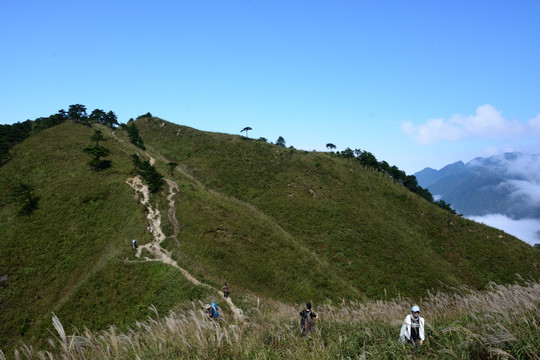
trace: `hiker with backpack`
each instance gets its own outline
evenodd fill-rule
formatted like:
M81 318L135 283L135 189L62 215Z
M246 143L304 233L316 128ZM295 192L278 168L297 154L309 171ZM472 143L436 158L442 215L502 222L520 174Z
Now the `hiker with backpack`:
M137 249L136 239L133 239L132 242L132 247L133 249Z
M317 314L312 311L312 306L310 302L306 303L306 308L301 311L300 313L301 319L300 323L302 330L302 337L305 337L307 333L311 333L313 328L313 319L314 319L318 318Z
M216 319L219 317L219 313L217 304L213 302L210 304L206 304L205 307L205 312L210 319Z
M229 294L229 291L227 283L225 281L223 288L223 292L224 298L228 298Z
M414 346L418 345L422 346L425 339L425 335L424 326L425 323L424 318L419 316L420 312L420 306L414 305L411 310L411 314L407 315L404 320L402 325L399 339L401 343L408 343Z

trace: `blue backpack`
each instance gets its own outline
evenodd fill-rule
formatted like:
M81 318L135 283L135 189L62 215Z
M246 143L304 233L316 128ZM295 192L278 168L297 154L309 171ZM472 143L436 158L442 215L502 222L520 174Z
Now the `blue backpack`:
M211 305L213 309L214 313L213 318L217 319L219 315L218 307L216 303L212 302Z

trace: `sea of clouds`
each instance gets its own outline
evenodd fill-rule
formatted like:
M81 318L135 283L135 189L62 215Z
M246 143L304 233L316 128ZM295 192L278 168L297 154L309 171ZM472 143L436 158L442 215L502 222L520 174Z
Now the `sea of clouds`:
M532 245L540 243L540 155L532 155L526 154L515 153L511 154L502 154L489 158L489 166L490 170L495 171L508 179L502 182L497 186L506 188L510 193L511 204L507 210L507 214L512 214L512 217L501 214L491 214L483 216L471 216L470 219L502 230ZM475 161L479 162L483 160L473 160L468 165L476 165Z
M468 218L477 222L505 231L505 232L514 236L531 245L540 244L540 219L523 219L515 220L504 215L500 214L489 214L491 215L479 216L472 216Z
M510 194L504 214L491 214L483 216L472 216L468 218L502 230L517 237L530 244L540 243L540 155L514 153L508 154L499 154L486 159L478 158L469 162L466 166L480 166L501 175L506 179L497 186L504 188ZM533 140L536 145L540 136L540 114L526 121L505 118L500 110L489 104L478 106L474 114L467 115L455 114L447 119L441 118L432 118L420 124L415 124L410 120L402 121L401 126L403 133L414 138L419 144L434 144L444 141L457 143L466 139L502 139L511 140L510 144L520 144L520 146L511 146L507 151L511 152L523 145L527 139Z

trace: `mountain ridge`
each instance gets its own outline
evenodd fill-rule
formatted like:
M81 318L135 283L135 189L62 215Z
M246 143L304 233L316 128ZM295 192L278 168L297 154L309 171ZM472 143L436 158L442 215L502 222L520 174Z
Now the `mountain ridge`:
M461 161L459 161L445 166L439 170L436 170L428 167L414 174L416 177L420 185L427 188L428 186L433 184L445 177L449 176L456 175L465 171L465 164Z
M335 154L301 151L235 135L204 132L174 124L158 118L144 118L130 123L137 126L149 154L156 159L155 167L178 185L175 213L179 223L178 242L173 238L174 226L166 217L161 217L165 238L162 244L174 260L198 279L217 290L226 279L239 306L252 294L263 299L286 302L376 298L425 293L432 288L443 289L466 284L480 288L492 281L509 282L519 279L516 275L538 278L540 258L535 250L509 235L451 214L414 194L384 174L364 167L356 160L341 158ZM5 226L0 229L0 276L10 276L3 284L0 301L5 309L0 335L2 343L10 345L22 340L32 343L44 342L52 309L67 324L101 330L111 324L126 326L149 315L152 304L162 313L176 307L190 307L193 300L205 301L215 300L226 309L226 304L203 286L194 286L176 269L155 262L137 263L129 242L135 237L141 245L151 242L146 213L125 181L134 175L131 154L141 150L130 144L127 132L121 127L115 130L96 124L91 127L69 121L33 135L14 147L11 159L0 168L0 185L10 191L20 180L33 184L40 197L38 210L28 216L18 216L15 204L8 202L7 193L0 201L0 219ZM95 128L102 130L106 138L103 144L111 150L111 168L97 173L87 165L89 158L82 150L89 142ZM167 194L162 191L152 195L151 201L160 209L168 209ZM409 253L422 264L423 272L415 273L415 265L403 260ZM170 162L179 163L172 172L167 166Z

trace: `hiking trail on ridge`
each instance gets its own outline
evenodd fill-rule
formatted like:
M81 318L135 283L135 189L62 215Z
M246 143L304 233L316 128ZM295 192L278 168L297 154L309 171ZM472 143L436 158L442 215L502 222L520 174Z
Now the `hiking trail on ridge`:
M139 175L132 178L128 178L126 182L139 196L140 203L145 206L148 212L147 218L148 220L148 229L152 235L152 241L146 244L137 246L136 258L141 258L143 249L147 250L154 258L144 256L142 261L158 261L176 268L191 282L195 285L204 286L216 292L221 296L223 296L222 292L211 287L210 285L203 283L194 277L186 270L180 267L176 261L172 259L171 252L165 249L161 245L166 238L161 227L161 214L156 204L155 208L150 204L149 191L148 186L143 184ZM179 224L176 218L176 210L174 204L173 196L178 193L178 184L172 180L166 179L169 189L169 194L167 197L169 207L168 214L169 219L174 229L174 237L179 246L179 240L176 238L179 231ZM232 311L236 320L244 321L244 315L242 310L234 305L229 296L225 300ZM147 154L150 159L150 164L154 164L154 159Z

